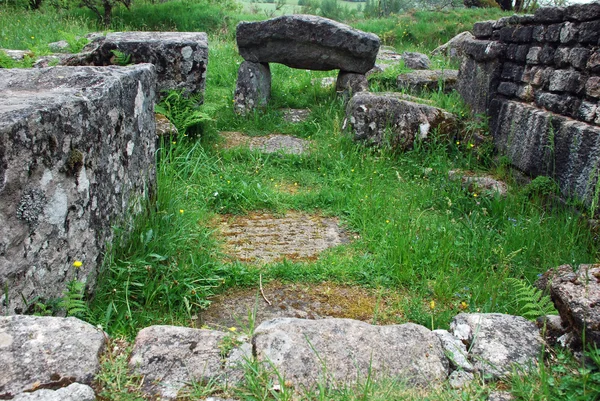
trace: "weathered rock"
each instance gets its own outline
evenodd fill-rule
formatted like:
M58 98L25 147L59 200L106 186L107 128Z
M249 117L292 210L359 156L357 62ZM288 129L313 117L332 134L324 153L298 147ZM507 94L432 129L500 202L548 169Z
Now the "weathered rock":
M237 114L245 115L257 108L266 106L270 97L271 87L271 76L270 69L268 64L245 61L239 66L236 89L234 97L234 109Z
M463 388L474 380L474 375L473 373L460 370L456 370L451 373L448 378L448 383L451 388L458 389Z
M326 77L321 79L316 79L311 83L315 84L318 83L323 88L327 88L331 87L335 85L337 81L337 78L331 77Z
M486 113L497 92L502 66L498 60L483 61L479 62L469 57L465 57L459 71L457 89L467 104L471 106L473 113Z
M502 391L495 391L490 393L487 400L490 401L510 401L514 400L514 398L510 392Z
M455 89L458 76L458 70L419 70L398 75L397 80L398 87L400 90L407 89L405 90L416 92L425 90L434 91L441 89L445 92L449 92Z
M406 150L411 148L417 139L422 140L426 139L432 130L437 128L440 135L448 135L456 129L456 120L453 115L441 109L404 100L400 94L392 93L381 93L375 94L360 92L353 96L346 107L346 122L355 140L365 142L371 145L387 145L399 150Z
M363 74L370 70L374 65L380 42L378 37L371 33L366 33L329 19L310 15L286 15L265 21L257 22L242 22L237 26L236 37L240 54L245 60L256 63L265 63L274 62L284 64L293 68L317 70L331 70L336 69Z
M467 31L460 33L454 37L449 41L433 50L431 54L436 56L441 55L448 57L452 59L460 59L464 56L464 52L462 48L465 41L475 39L475 37L470 32Z
M71 59L75 56L72 54L63 54L57 53L59 54L52 54L45 56L37 58L33 65L34 68L44 68L62 65L64 65L66 61Z
M157 76L157 96L162 98L162 92L169 90L179 90L188 95L204 95L208 57L208 45L206 33L200 32L114 32L98 37L84 48L84 53L65 61L65 65L84 65L105 66L116 63L114 51L120 51L128 57L131 64L150 63L155 64Z
M311 111L310 109L283 109L283 117L284 121L291 123L298 123L306 121L310 115Z
M155 179L154 66L146 64L128 67L58 67L46 69L16 69L0 70L0 205L0 287L8 289L8 301L2 305L3 313L23 313L31 300L61 297L70 280L86 281L89 287L93 286L97 270L102 260L105 245L113 239L112 227L121 224L125 226L140 212L147 194L153 190Z
M52 52L59 53L68 53L70 49L70 46L68 42L64 40L61 40L61 41L49 43L48 47Z
M258 150L264 153L273 153L280 152L286 154L304 154L310 147L311 142L307 140L289 135L275 134L266 135L266 136L251 137L238 132L221 132L221 136L226 140L225 148L231 148L239 146L246 146L253 150Z
M18 50L4 49L0 49L0 52L3 52L11 58L16 61L22 61L27 57L32 58L35 56L34 55L31 51L27 50Z
M72 317L67 318L28 316L7 316L0 318L0 386L0 398L13 396L24 391L33 390L54 384L60 386L75 382L90 384L100 369L99 357L105 346L107 338L103 332L89 324Z
M545 339L547 343L551 345L555 345L560 337L566 334L567 328L563 327L563 322L561 317L557 315L549 315L545 316L541 316L536 319L536 324L540 330Z
M404 62L405 67L412 69L418 70L429 69L431 64L431 62L427 55L421 53L415 52L403 52L401 57Z
M494 195L505 196L508 191L508 186L503 182L489 176L477 175L471 172L456 170L452 170L448 172L449 179L454 180L460 180L463 186L473 192L478 191L490 195Z
M11 401L96 401L96 397L93 389L86 385L78 383L73 383L66 387L56 390L42 389L29 393L22 393L15 396Z
M595 193L597 170L600 160L600 148L596 145L600 139L600 127L558 116L550 112L519 102L500 99L495 99L491 105L491 119L490 126L496 148L510 159L512 164L520 170L533 176L548 175L556 179L563 194L567 196L577 196L581 201L591 203Z
M364 74L359 74L340 71L337 78L336 87L336 91L341 92L347 93L351 95L356 93L361 92L369 91L369 87L367 79Z
M259 361L270 361L280 374L297 386L312 388L319 382L332 386L342 382L346 384L357 381L363 381L369 376L372 381L384 377L394 377L415 385L432 385L446 379L448 372L448 363L438 338L425 327L409 323L404 325L386 326L373 326L363 322L347 319L306 320L289 318L283 318L264 322L256 328L253 340L253 344L256 356Z
M497 378L512 373L513 365L517 366L521 369L527 370L530 366L535 366L542 348L542 339L535 324L522 317L495 313L484 314L480 313L465 314L461 313L454 318L450 326L450 332L459 339L467 343L469 351L469 357L477 371L481 373L486 378Z
M217 331L171 326L151 326L143 329L138 333L129 363L130 368L135 374L144 375L143 391L147 394L158 396L166 400L176 399L178 391L192 381L198 381L222 379L224 375L223 360L219 346L229 334Z
M462 341L455 337L446 330L439 329L432 331L440 340L446 355L450 361L450 365L453 369L457 369L468 372L472 372L474 370L473 366L468 359L468 353L466 347L462 342Z
M177 136L178 131L174 124L163 115L155 112L156 135L157 137L170 136Z
M550 291L551 297L564 323L571 328L578 339L585 337L585 341L600 347L600 265L580 265L576 273L569 265L562 265L554 271L550 271Z

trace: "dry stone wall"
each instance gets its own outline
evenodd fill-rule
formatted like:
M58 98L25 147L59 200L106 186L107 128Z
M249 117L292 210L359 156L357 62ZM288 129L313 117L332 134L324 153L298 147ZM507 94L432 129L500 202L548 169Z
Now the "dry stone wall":
M466 56L461 67L458 90L476 113L490 113L491 129L497 149L508 156L514 166L531 175L550 175L557 179L564 195L575 195L592 205L596 196L596 186L600 161L600 23L600 2L588 4L538 9L534 15L517 15L494 21L478 22L473 29L475 38L466 40L462 48Z
M155 185L155 135L154 108L156 77L155 67L149 63L126 67L62 67L35 69L0 69L0 206L0 262L1 314L24 313L34 301L60 297L71 280L85 281L92 287L106 244L113 239L112 227L129 220L141 210L142 202Z

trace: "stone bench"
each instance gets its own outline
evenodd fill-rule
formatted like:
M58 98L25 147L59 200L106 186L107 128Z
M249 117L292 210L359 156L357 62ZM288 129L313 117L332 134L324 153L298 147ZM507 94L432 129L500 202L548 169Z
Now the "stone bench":
M279 63L294 68L326 71L340 69L340 75L351 73L361 75L365 87L366 81L364 75L374 67L380 43L379 39L376 35L360 31L330 19L309 15L289 15L259 22L242 22L237 26L236 37L239 53L245 60L239 68L235 100L236 113L243 114L257 107L266 105L270 96L271 78L269 63ZM361 83L352 85L359 88Z
M145 196L155 187L155 137L154 106L156 75L154 66L146 64L125 67L60 67L36 69L0 69L0 206L0 287L8 289L8 299L3 299L2 313L25 313L31 301L61 297L69 281L77 279L93 285L106 243L113 239L112 227L140 212Z

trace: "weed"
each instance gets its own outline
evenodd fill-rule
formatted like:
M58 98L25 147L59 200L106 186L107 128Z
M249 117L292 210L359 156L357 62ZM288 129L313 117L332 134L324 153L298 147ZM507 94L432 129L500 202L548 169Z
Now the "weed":
M111 62L116 65L122 66L126 66L130 64L131 64L131 55L127 54L116 49L115 50L111 50L113 57L111 58Z

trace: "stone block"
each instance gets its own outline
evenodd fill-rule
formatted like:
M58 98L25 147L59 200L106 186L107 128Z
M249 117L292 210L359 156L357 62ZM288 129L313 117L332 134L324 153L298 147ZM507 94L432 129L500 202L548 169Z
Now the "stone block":
M565 68L569 66L570 65L569 60L569 58L571 50L570 48L565 46L560 46L562 47L557 48L554 54L554 65L558 68Z
M600 50L595 50L590 56L587 62L586 68L588 68L591 72L596 73L600 73Z
M568 19L578 21L587 21L596 19L600 19L600 3L596 2L592 2L585 4L576 4L566 7L565 13L565 17Z
M89 386L78 383L72 383L66 387L55 390L47 389L41 389L31 392L19 394L12 399L12 401L95 401L97 400L93 389Z
M484 21L482 22L476 22L473 26L473 35L478 39L487 39L492 35L494 28L495 21Z
M369 85L366 76L363 74L351 73L340 71L337 78L336 85L336 91L340 92L344 92L351 95L358 92L369 91Z
M549 81L548 90L555 92L567 92L576 94L580 92L583 88L583 84L581 74L574 70L555 70L551 77Z
M238 114L244 115L258 108L265 107L270 99L271 87L271 76L269 64L245 61L239 66L236 88L234 96L234 111Z
M562 22L565 14L565 9L562 7L542 7L537 9L534 13L535 21L538 22L547 23Z
M591 53L589 49L582 47L576 47L571 49L568 60L571 66L578 69L584 69L589 58Z
M568 44L577 41L579 32L578 24L573 23L569 22L565 22L562 27L560 31L560 42L564 44Z
M533 27L531 26L518 26L515 30L513 34L512 40L515 42L520 43L528 43L531 41L533 33Z
M285 15L273 19L257 22L241 22L236 28L236 39L240 54L245 60L256 63L267 63L274 62L284 64L293 68L317 70L332 70L336 69L363 74L373 68L381 41L375 34L363 32L352 28L347 25L325 18L309 15Z
M376 326L349 319L331 319L309 320L290 318L280 318L264 322L256 328L252 342L258 360L269 362L285 380L289 380L294 386L308 390L316 390L320 382L327 387L335 387L342 383L363 382L369 378L377 381L387 377L412 385L428 386L438 384L448 377L448 362L438 337L425 327L410 323L400 325Z
M441 88L446 92L450 92L456 88L458 74L458 70L421 70L402 74L397 77L397 82L399 90L417 91L428 90L435 91Z
M585 84L585 91L586 95L595 98L600 98L600 77L594 76L593 76L589 78Z
M540 62L539 57L541 51L541 47L531 47L528 52L526 56L526 60L527 64L537 64Z
M104 349L108 338L105 333L91 325L73 317L66 318L30 316L2 316L0 320L0 382L0 397L10 397L22 392L35 390L44 385L48 387L59 386L75 382L91 384L100 369L100 354Z
M579 25L579 42L583 44L597 45L599 41L600 37L600 20L595 21L584 22Z
M576 116L581 102L581 100L576 97L568 95L543 92L537 92L535 101L536 105L556 113L568 116Z
M464 44L463 49L466 54L471 57L477 61L487 61L497 59L504 56L506 48L505 45L495 41L489 41L473 39L474 40L465 40Z
M553 24L548 26L546 31L545 40L549 42L559 42L560 40L560 36L563 25L562 23L558 24Z
M385 146L402 151L408 150L412 148L416 140L424 141L428 139L432 131L436 129L440 135L452 136L457 126L455 116L441 109L408 101L402 99L402 94L396 93L381 93L373 94L365 92L359 92L351 98L346 109L346 121L355 140L366 143L368 145Z
M406 68L417 70L426 70L430 68L431 62L427 55L421 53L415 52L403 52L401 56L402 59Z
M159 98L163 96L163 91L172 90L179 90L188 95L204 95L208 58L208 43L206 33L198 32L114 32L97 38L83 50L87 52L83 59L79 56L73 59L68 65L85 65L105 66L114 64L114 51L120 51L130 58L129 62L133 64L150 63L155 65L157 77L157 86L156 91Z
M495 60L483 62L478 62L468 57L463 60L459 73L457 86L457 90L470 107L474 113L486 113L490 102L495 96L500 77L502 65L499 61Z
M542 42L545 41L547 29L547 27L542 25L535 25L533 28L532 35L532 39L538 42Z
M520 87L516 84L512 82L501 82L499 85L497 90L499 94L501 94L508 97L511 97L515 96L519 88Z
M539 54L539 62L543 64L552 65L553 65L554 61L555 49L552 45L544 45Z
M112 227L123 224L126 228L135 215L140 212L147 196L155 186L155 138L154 105L156 75L153 65L145 64L127 67L63 67L23 70L0 70L0 205L0 288L7 288L8 298L2 305L3 313L26 313L28 302L34 299L42 300L60 297L71 280L87 281L88 287L92 288L106 246L113 238Z
M521 81L524 71L524 67L520 65L513 63L506 62L503 66L501 76L502 79L517 82Z
M577 117L577 118L589 123L593 122L595 120L598 109L598 105L596 103L592 103L584 100L581 104Z

